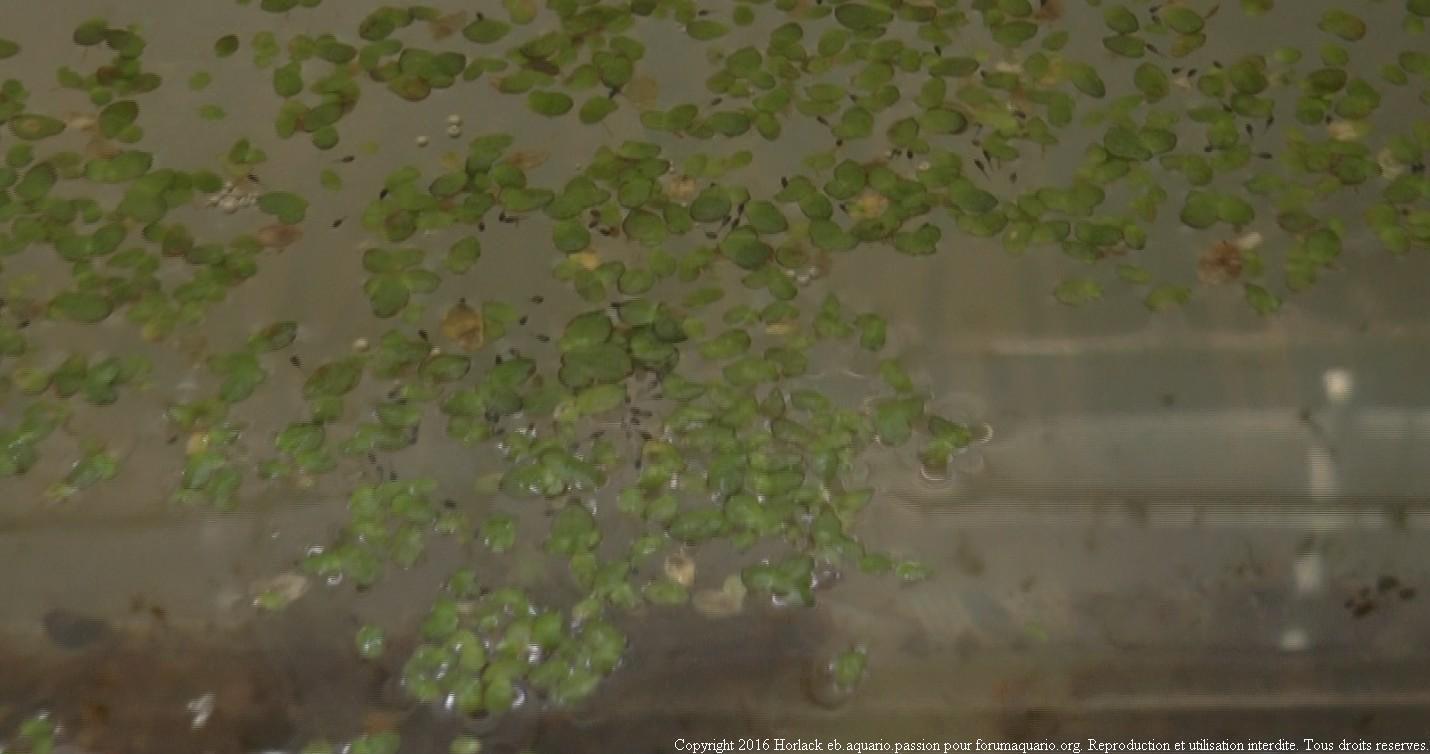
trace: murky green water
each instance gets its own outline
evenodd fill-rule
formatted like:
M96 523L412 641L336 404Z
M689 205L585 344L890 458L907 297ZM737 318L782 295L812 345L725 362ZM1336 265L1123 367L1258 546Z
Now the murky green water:
M1430 67L1422 0L1106 2L488 2L450 8L329 0L172 3L0 6L0 486L0 664L0 736L14 751L213 751L669 751L678 738L837 736L850 740L1056 740L1136 734L1172 737L1356 730L1368 738L1410 732L1427 700L1423 643L1424 397Z

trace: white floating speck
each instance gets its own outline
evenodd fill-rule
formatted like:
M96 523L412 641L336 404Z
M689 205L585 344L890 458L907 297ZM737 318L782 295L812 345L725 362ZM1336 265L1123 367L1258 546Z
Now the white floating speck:
M1343 142L1356 141L1362 137L1364 128L1354 121L1338 120L1327 125L1327 130L1332 139Z
M1280 639L1280 647L1283 652L1299 652L1304 651L1310 647L1311 641L1309 635L1304 628L1296 627L1291 627L1284 631Z
M1240 237L1234 242L1237 248L1244 252L1254 250L1262 244L1264 239L1261 233L1253 231L1247 233Z
M428 145L429 141L428 137L424 135L416 137L415 143L419 147L424 147Z
M1337 404L1344 403L1349 400L1354 390L1354 376L1350 370L1338 367L1326 370L1323 374L1323 384L1326 395L1329 401Z
M1294 562L1292 570L1295 590L1298 594L1305 595L1315 594L1321 590L1324 580L1324 567L1321 555L1316 552L1309 552L1299 556Z
M215 697L214 693L208 693L189 701L186 707L191 716L191 728L197 730L204 727L213 713L215 706Z

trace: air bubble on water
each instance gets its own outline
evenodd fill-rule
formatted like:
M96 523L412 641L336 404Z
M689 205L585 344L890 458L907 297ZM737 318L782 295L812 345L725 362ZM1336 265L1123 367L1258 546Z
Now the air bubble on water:
M853 695L854 688L842 686L835 681L833 663L824 659L808 661L803 676L803 685L806 697L811 703L828 710L837 709L845 705Z
M986 422L980 422L971 426L972 442L976 444L981 444L986 443L992 440L994 436L994 429L992 425Z
M923 481L933 484L939 484L948 481L951 477L949 464L945 464L940 468L935 468L928 464L919 464L919 475Z

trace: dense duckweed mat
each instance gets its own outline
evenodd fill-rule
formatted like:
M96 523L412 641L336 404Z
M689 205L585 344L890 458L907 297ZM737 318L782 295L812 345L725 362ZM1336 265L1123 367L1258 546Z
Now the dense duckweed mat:
M941 386L918 383L894 323L830 284L830 271L856 256L998 253L1065 260L1069 274L1042 293L1076 317L1108 298L1132 296L1159 313L1204 296L1272 318L1297 293L1354 269L1364 254L1416 254L1430 246L1428 2L969 0L731 2L520 0L448 6L208 0L243 32L161 17L126 8L88 19L50 8L43 38L0 39L0 276L0 469L18 517L84 506L130 474L142 474L147 507L182 516L272 509L297 496L329 511L329 523L244 596L258 614L288 611L320 589L363 598L399 571L430 570L442 585L411 641L394 642L381 619L355 628L347 646L363 661L396 663L404 696L454 715L497 720L514 709L563 708L587 702L637 652L630 627L663 610L727 619L754 604L798 611L847 578L885 578L892 587L930 577L924 554L868 545L860 523L881 513L880 472L892 456L931 480L955 475L957 458L992 435L978 417L938 410ZM855 692L876 658L852 635L809 679L812 700L832 707ZM164 441L117 443L104 415L131 403L160 409L141 424ZM4 751L47 752L66 722L41 713L19 728ZM351 738L312 741L302 751L398 752L397 733L352 731ZM451 739L450 752L478 752L479 737ZM980 281L947 280L949 297Z

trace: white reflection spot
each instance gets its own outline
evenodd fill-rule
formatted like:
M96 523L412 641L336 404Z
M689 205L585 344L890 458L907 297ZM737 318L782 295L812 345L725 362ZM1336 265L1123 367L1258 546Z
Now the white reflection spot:
M1323 375L1323 384L1327 399L1333 403L1343 403L1349 400L1354 390L1354 379L1352 374L1349 370L1342 368L1333 368L1325 371Z
M1279 642L1281 650L1287 652L1300 652L1309 649L1311 645L1311 640L1309 634L1304 628L1293 626L1283 631Z

